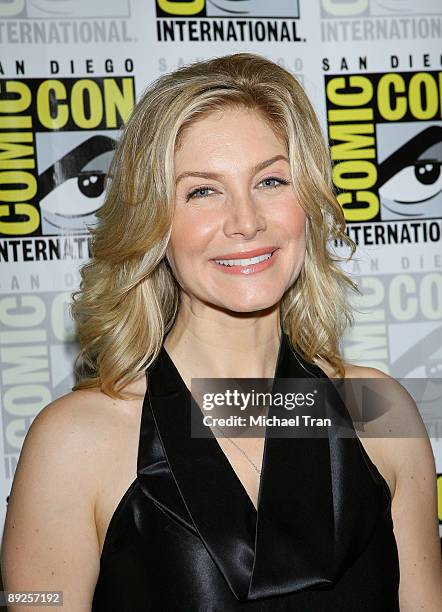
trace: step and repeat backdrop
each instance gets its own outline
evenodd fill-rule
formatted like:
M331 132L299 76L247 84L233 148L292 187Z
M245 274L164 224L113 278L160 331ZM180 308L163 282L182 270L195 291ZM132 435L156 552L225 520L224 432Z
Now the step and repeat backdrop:
M1 408L0 433L0 524L4 522L7 500L24 437L33 419L46 404L71 390L73 384L72 366L78 347L68 309L72 293L79 285L79 268L91 257L88 229L102 203L106 174L118 136L142 90L157 76L196 60L241 51L256 52L284 66L302 82L318 113L334 164L333 176L351 236L359 246L353 262L344 265L363 291L355 302L355 324L342 341L345 360L378 368L397 378L429 379L428 405L434 417L426 419L438 471L439 520L442 526L442 197L442 0L155 0L0 0L0 376Z

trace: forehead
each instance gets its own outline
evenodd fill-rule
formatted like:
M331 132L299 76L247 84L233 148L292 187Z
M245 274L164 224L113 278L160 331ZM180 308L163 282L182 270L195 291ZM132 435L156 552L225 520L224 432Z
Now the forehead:
M284 148L283 138L270 126L269 120L256 110L242 107L238 108L228 108L208 114L185 128L180 135L175 151L176 161L184 160L185 158L206 157L210 155L218 155L226 154L235 149L240 150L253 148L261 151L276 152L281 152Z

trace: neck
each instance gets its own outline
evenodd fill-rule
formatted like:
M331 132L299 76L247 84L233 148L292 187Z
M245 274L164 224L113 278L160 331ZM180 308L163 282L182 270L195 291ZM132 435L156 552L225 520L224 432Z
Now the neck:
M182 374L184 380L194 377L233 378L249 377L254 378L271 378L274 374L281 336L280 325L279 304L268 310L255 313L231 313L208 308L198 308L185 298L181 302L180 308L172 328L165 339L164 346Z

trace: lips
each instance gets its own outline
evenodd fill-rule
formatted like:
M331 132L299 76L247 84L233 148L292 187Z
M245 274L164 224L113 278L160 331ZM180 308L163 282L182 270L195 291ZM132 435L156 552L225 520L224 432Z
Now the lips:
M218 260L241 259L246 259L269 253L273 253L278 247L274 246L266 246L268 247L263 247L252 250L246 251L240 251L221 255L211 258L211 260Z
M211 259L210 263L216 270L223 274L239 276L240 277L253 277L257 274L269 269L274 266L280 252L280 248L274 250L270 256L266 257L261 261L255 261L260 259L260 255L250 258L233 258L233 262L238 262L229 264L219 262ZM259 249L265 251L261 255L264 255L270 251L267 249ZM242 263L245 261L249 261L249 263ZM254 263L251 262L255 259Z

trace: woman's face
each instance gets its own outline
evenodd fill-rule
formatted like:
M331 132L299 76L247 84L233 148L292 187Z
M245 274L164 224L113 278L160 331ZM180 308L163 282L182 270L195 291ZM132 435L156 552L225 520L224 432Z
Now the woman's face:
M288 287L295 281L303 264L305 252L305 214L293 189L285 146L275 135L261 116L254 111L230 109L209 116L192 125L184 134L181 147L175 152L176 203L171 235L167 251L167 257L178 282L191 299L211 306L243 313L262 310L276 305ZM256 255L268 257L272 253L270 259L256 262Z

